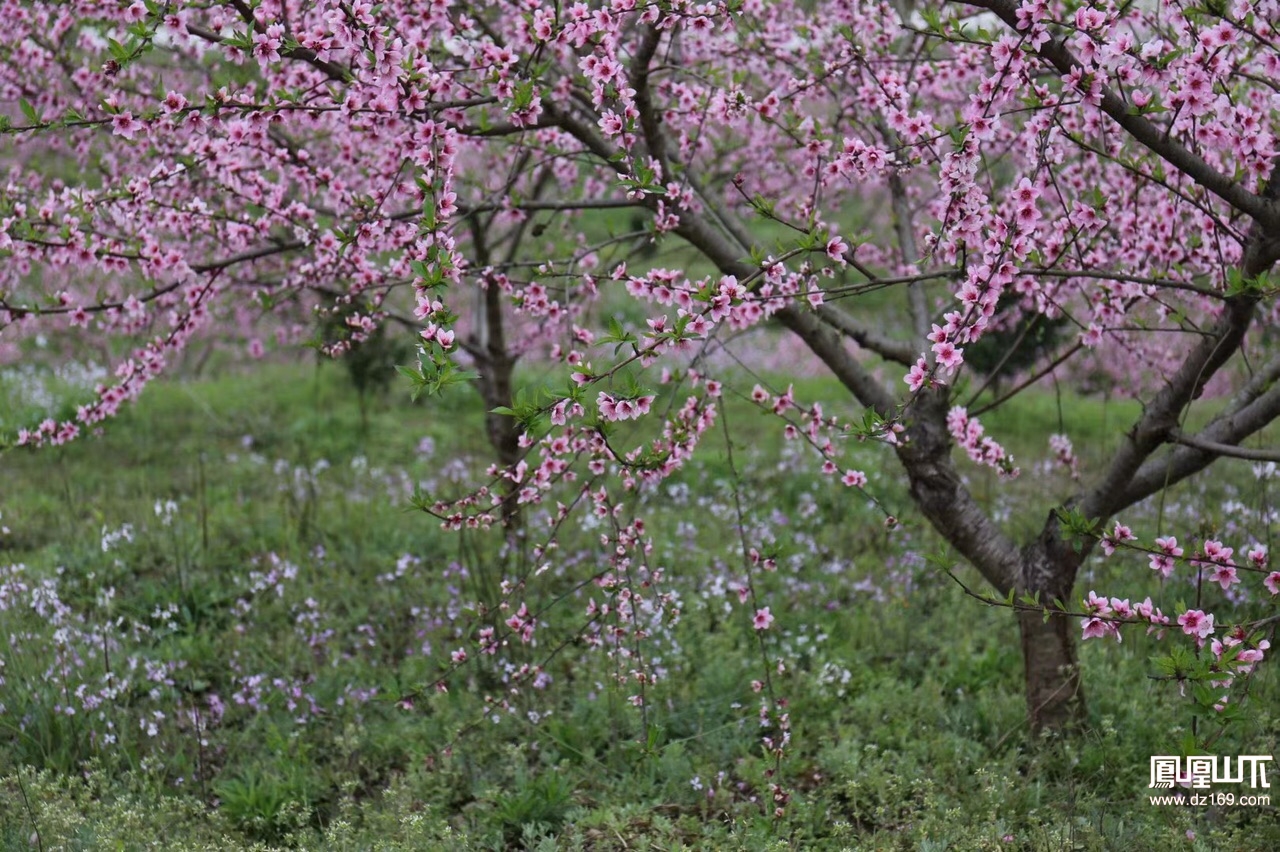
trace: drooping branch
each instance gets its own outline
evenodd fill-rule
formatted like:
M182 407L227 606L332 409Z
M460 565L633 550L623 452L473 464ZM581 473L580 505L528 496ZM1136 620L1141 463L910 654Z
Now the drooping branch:
M303 249L307 244L300 241L288 241L272 243L206 262L189 266L194 273L203 275L214 274L238 265ZM82 310L86 313L97 313L126 308L126 303L122 300L106 301L85 306L67 305L58 305L46 307L35 307L11 304L0 295L0 309L8 310L16 316L35 315L63 315ZM155 300L190 282L183 278L158 287L137 297L137 301L144 304ZM100 253L131 260L139 260L142 256L132 253L104 251Z

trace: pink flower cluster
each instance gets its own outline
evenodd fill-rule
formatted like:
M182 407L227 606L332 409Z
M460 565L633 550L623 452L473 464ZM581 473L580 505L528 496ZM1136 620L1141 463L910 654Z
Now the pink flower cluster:
M948 429L952 437L966 452L971 460L979 464L995 468L1002 477L1014 478L1018 476L1020 471L1014 464L1013 457L1007 454L1003 447L991 437L985 435L985 427L975 418L970 417L966 409L960 406L954 406L949 412L946 420Z
M1100 597L1091 590L1084 603L1085 611L1090 614L1082 622L1082 639L1112 637L1119 643L1121 639L1120 626L1126 623L1148 623L1148 631L1163 636L1163 629L1170 624L1170 620L1148 597L1135 606L1126 599Z

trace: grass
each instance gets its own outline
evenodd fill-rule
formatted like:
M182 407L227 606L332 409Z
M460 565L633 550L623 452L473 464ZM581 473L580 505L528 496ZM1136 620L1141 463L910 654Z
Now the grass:
M940 545L912 514L891 458L859 449L874 491L904 522L888 533L877 509L826 479L745 402L730 398L733 464L721 430L708 437L703 456L633 507L646 520L673 618L655 618L643 655L662 678L647 688L645 711L632 707L623 651L579 638L592 588L573 589L601 560L599 529L576 528L525 593L532 609L552 605L535 647L513 645L492 658L475 653L474 632L489 617L469 607L530 567L493 535L443 533L431 518L405 509L414 488L457 494L489 464L478 400L464 390L430 406L379 397L364 414L339 368L282 365L200 381L157 384L101 436L62 448L1 456L0 624L11 641L0 669L0 846L17 849L1026 849L1270 849L1280 847L1273 808L1156 807L1147 802L1148 756L1175 752L1193 725L1189 704L1151 673L1155 641L1133 633L1120 645L1089 642L1082 648L1091 725L1077 738L1038 742L1025 733L1018 637L1009 614L976 604L928 559ZM1031 394L985 422L1029 466L1046 451L1038 442L1060 422L1090 464L1133 406ZM1252 514L1267 501L1244 465L1167 496L1165 515L1263 536ZM1220 754L1277 752L1276 679L1267 665L1252 686L1252 713L1222 733ZM1042 520L1045 484L1071 486L1046 474L1001 489L967 466L973 484L1016 530ZM745 575L737 533L739 503L747 542L779 560L777 572L756 575L756 592L778 619L762 646L734 589ZM759 694L750 684L767 676L790 716L792 741L780 763L763 753ZM1118 560L1090 562L1081 587L1144 596L1146 565ZM473 650L443 694L427 690L458 646ZM842 400L828 379L796 380L799 399ZM1171 583L1156 592L1167 608L1196 589ZM512 680L525 663L543 672L538 687ZM773 783L790 799L775 820Z

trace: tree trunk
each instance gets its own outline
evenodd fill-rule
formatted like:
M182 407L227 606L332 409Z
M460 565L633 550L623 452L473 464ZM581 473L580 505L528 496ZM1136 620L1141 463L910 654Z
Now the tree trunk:
M479 364L481 376L480 389L486 405L485 423L488 440L495 451L500 466L504 469L514 467L519 461L521 456L519 423L512 416L493 413L492 408L513 406L512 377L515 361L504 353L492 353L484 363ZM521 527L521 511L517 500L520 487L518 483L507 481L501 505L501 515L504 526L514 532Z
M513 375L517 358L508 348L506 343L502 292L491 282L476 292L475 327L469 341L468 350L475 359L478 374L477 387L486 407L485 420L486 435L501 468L510 469L518 463L521 457L519 423L512 416L492 413L495 408L510 408L514 406ZM503 526L507 528L509 541L522 526L521 508L518 502L519 484L506 479L504 483L500 510ZM482 230L474 230L474 236L478 248L482 248L482 260L487 263L488 253Z
M1082 547L1078 550L1060 537L1060 527L1057 518L1051 514L1037 540L1023 549L1022 575L1019 584L1019 597L1032 594L1044 609L1019 611L1018 618L1024 667L1028 718L1033 731L1067 729L1086 720L1086 708L1076 650L1076 633L1079 628L1078 620L1059 613L1059 603L1070 608L1077 569L1090 548Z
M1085 720L1086 708L1080 678L1074 635L1075 620L1061 615L1050 615L1047 620L1040 612L1023 611L1018 616L1024 666L1027 709L1032 732L1067 729Z

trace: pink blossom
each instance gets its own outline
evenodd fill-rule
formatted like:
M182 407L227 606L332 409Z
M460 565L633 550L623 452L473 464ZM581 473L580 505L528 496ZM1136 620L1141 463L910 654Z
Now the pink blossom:
M1121 543L1136 539L1130 528L1117 522L1110 533L1102 537L1100 545L1105 555L1112 555Z
M922 356L909 370L904 380L908 385L911 392L916 392L920 390L926 380L928 373L928 364Z
M1199 610L1188 610L1178 617L1177 621L1186 635L1194 635L1203 640L1214 633L1214 617L1211 613L1207 615Z
M1203 550L1204 556L1213 562L1220 564L1231 564L1231 558L1234 552L1233 548L1226 547L1220 542L1216 540L1206 540L1203 545Z
M130 140L134 138L136 134L145 127L142 123L133 117L132 113L128 111L123 111L113 116L112 121L113 130L114 134Z
M1238 653L1236 659L1237 666L1242 673L1247 673L1252 672L1257 663L1264 661L1265 653L1269 648L1270 644L1268 640L1261 640L1256 648L1246 648Z
M1219 583L1221 587L1224 591L1229 589L1232 585L1240 582L1237 573L1237 568L1230 566L1217 566L1212 572L1210 576L1210 581Z
M1082 640L1087 640L1093 638L1104 638L1108 636L1114 637L1117 642L1121 642L1121 634L1116 624L1099 617L1092 617L1082 621Z
M942 342L933 345L932 349L940 365L950 370L958 367L963 361L963 349L958 348L949 342Z
M845 486L862 488L866 485L867 479L866 475L862 471L847 470L842 478L842 482Z
M1149 554L1149 567L1153 570L1159 572L1163 577L1167 578L1172 575L1175 565L1173 558L1162 554Z
M1024 177L1013 191L1012 198L1019 207L1033 205L1041 194L1040 190L1034 186L1029 179Z
M849 249L849 245L840 236L834 236L826 243L826 252L829 257L842 265L846 263L844 255Z

